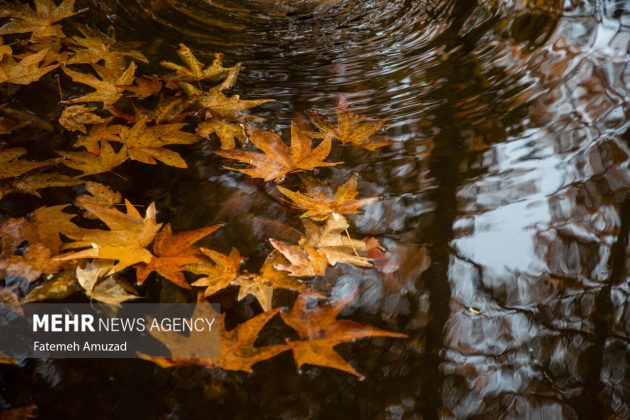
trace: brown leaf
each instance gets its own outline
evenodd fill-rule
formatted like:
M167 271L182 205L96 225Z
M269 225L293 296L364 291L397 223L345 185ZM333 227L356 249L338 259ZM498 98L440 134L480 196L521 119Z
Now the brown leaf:
M159 76L144 76L138 77L137 75L134 79L135 84L117 86L120 88L129 93L127 96L134 97L140 99L144 99L150 96L154 96L159 94L162 88L162 80Z
M73 186L82 182L75 178L54 172L48 173L37 173L25 175L11 181L6 185L6 189L0 193L0 198L4 195L11 193L18 193L29 194L40 197L39 190L44 188Z
M344 215L349 214L360 214L359 208L377 201L378 197L367 198L358 200L354 198L358 195L357 188L357 181L356 176L352 176L346 183L338 187L334 195L330 194L327 188L316 187L312 182L305 193L295 192L279 186L276 186L280 192L292 200L295 205L302 210L307 210L299 217L306 218L311 218L317 221L322 221L326 219L333 213Z
M325 167L334 166L342 162L324 162L330 151L331 145L331 138L326 138L316 147L312 149L312 140L300 131L299 127L293 122L291 128L291 144L290 148L284 143L278 134L255 129L250 129L250 141L264 153L236 150L216 151L217 155L252 165L253 168L242 169L227 167L229 169L238 171L255 178L261 178L267 181L280 179L289 172L300 170L312 170L318 167Z
M364 121L363 117L353 113L347 109L347 105L344 101L340 101L337 111L337 125L332 125L322 116L314 112L310 113L311 120L320 131L322 136L330 136L339 141L345 144L350 144L370 150L374 150L392 143L391 141L373 141L369 139L380 130L385 121L372 122Z
M186 281L182 271L186 265L203 262L202 253L193 244L217 230L222 225L215 225L190 231L180 232L173 236L170 224L166 224L157 234L152 248L155 256L148 264L142 263L136 266L136 278L138 284L143 284L146 279L151 272L155 271L168 280L181 287L188 289L192 288Z
M192 283L193 286L200 287L205 287L204 296L210 296L229 286L237 276L240 270L240 266L243 260L236 248L233 248L229 255L223 254L217 251L201 248L202 253L206 255L213 263L208 263L192 264L186 267L186 270L196 274L200 274L205 276Z
M91 299L111 305L117 306L124 302L139 298L132 287L122 279L115 276L110 276L106 274L112 270L113 262L108 260L97 260L87 264L85 268L76 267L76 277L79 284L84 289L87 296Z

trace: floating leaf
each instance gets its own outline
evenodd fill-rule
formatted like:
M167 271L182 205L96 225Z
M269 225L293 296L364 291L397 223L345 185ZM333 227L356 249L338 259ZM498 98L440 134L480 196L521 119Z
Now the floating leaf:
M113 266L113 261L101 260L88 263L84 269L77 267L76 272L77 281L85 291L86 295L91 299L111 305L118 305L124 302L138 298L133 288L123 280L106 274L111 271Z
M20 157L27 153L26 149L22 148L11 148L7 149L0 149L0 180L19 176L27 173L35 169L50 165L53 163L49 161L42 161L38 162L34 161L19 160Z
M72 270L65 270L49 280L46 280L39 286L30 291L24 299L25 303L32 302L37 302L45 300L61 300L75 293L83 290L83 289L77 280L75 272Z
M153 240L155 235L162 225L155 222L156 211L154 202L147 208L144 219L129 201L125 200L126 214L114 208L107 208L99 206L86 204L84 207L91 213L106 224L110 230L90 229L82 229L78 234L70 234L66 236L76 241L66 245L65 249L74 249L87 247L91 248L69 253L57 258L61 261L65 260L89 258L117 260L118 264L112 267L108 274L112 274L140 262L149 263L153 256L146 248Z
M192 51L185 44L180 44L177 53L181 59L185 64L185 66L166 61L161 61L160 64L164 67L176 73L171 79L189 82L198 82L204 80L208 80L215 81L221 79L227 75L231 68L226 68L222 66L222 54L215 54L213 62L206 67L197 59Z
M148 264L139 264L136 268L136 276L138 284L142 284L151 272L155 271L173 283L183 288L190 289L190 285L186 281L182 271L186 265L203 262L202 253L193 244L217 230L222 225L215 225L190 231L180 232L173 236L170 224L166 224L157 234L152 248L155 256Z
M360 116L349 111L346 102L342 100L339 104L337 111L337 125L332 125L322 116L314 112L310 114L312 121L320 131L322 136L331 136L335 139L345 144L349 144L361 147L371 151L391 144L391 141L372 141L371 137L379 131L383 125L385 121L371 122L366 121Z
M113 105L116 101L122 97L122 90L117 86L131 84L133 80L136 67L135 63L132 62L122 74L117 74L106 68L97 64L91 65L100 77L100 81L95 75L82 73L63 67L63 71L76 82L88 85L94 88L95 91L74 99L67 101L71 103L88 102L102 102L106 106Z
M85 205L94 205L107 208L110 208L122 202L122 197L120 193L114 191L106 185L95 182L88 181L85 186L89 194L80 195L74 200L74 205L86 211L85 217L90 218L96 218L92 214L87 211Z
M331 148L331 138L326 138L316 147L312 149L312 140L302 132L296 124L292 122L291 129L291 144L289 148L276 133L254 129L250 129L250 141L264 153L238 150L228 150L214 152L220 156L252 165L254 167L243 169L227 167L227 169L235 170L255 178L261 178L267 181L279 179L288 173L298 170L312 170L318 167L325 167L334 166L342 162L325 162Z
M116 153L112 146L105 140L100 143L100 154L96 155L86 151L82 152L55 151L58 154L66 159L60 162L67 167L83 172L80 177L97 174L110 171L124 162L127 158L127 151L124 146Z
M35 10L31 9L29 5L25 4L21 4L13 6L3 3L3 10L0 10L0 17L11 17L11 20L0 29L0 35L20 33L32 33L32 38L40 37L53 37L62 38L65 36L62 31L61 26L55 23L61 20L74 15L74 6L75 0L63 0L59 6L55 6L54 0L35 0Z
M214 133L220 141L222 151L223 150L230 150L236 148L235 139L239 140L240 144L244 144L246 137L244 128L242 124L233 123L217 118L216 118L200 123L196 131L197 135L208 139Z
M59 123L67 130L72 131L79 131L85 134L87 133L86 125L99 124L107 122L107 120L91 112L97 109L94 107L88 107L84 105L72 105L64 109L59 119Z
M329 193L328 189L311 182L305 193L295 192L277 185L278 190L284 195L291 199L294 204L302 210L307 210L300 216L303 218L311 218L317 221L322 221L326 219L333 213L344 215L351 214L360 214L359 208L377 201L377 197L368 198L358 200L354 198L358 195L357 188L357 180L354 175L344 184L338 187L334 195Z
M0 83L6 82L15 84L26 85L38 80L44 75L57 67L57 64L40 67L40 63L48 51L43 49L42 51L26 56L18 62L11 57L6 57L0 61Z

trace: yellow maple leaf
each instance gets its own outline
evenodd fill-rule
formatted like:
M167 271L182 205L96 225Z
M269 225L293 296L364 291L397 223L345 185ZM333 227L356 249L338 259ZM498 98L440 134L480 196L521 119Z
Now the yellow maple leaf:
M34 11L28 4L22 4L10 6L4 3L3 8L0 12L0 17L11 17L10 21L0 28L0 35L4 35L18 33L32 33L32 38L41 37L53 37L64 38L61 26L55 23L63 19L75 15L74 6L75 0L63 0L59 6L56 6L53 0L34 0L35 7Z
M44 75L57 67L57 64L40 67L40 63L46 54L48 50L43 50L36 53L28 55L23 58L19 62L11 57L4 57L0 62L0 83L9 83L26 85L38 80Z
M131 84L133 80L136 67L135 63L132 62L123 73L116 73L104 67L96 64L91 65L100 77L100 79L91 74L81 73L70 69L66 67L61 68L65 74L72 78L76 82L88 85L96 90L80 97L66 101L71 103L90 102L102 102L106 106L113 105L122 95L122 89L118 86Z
M57 258L61 261L65 260L89 258L117 260L119 262L109 270L108 275L112 274L140 262L149 263L154 256L145 248L151 243L162 224L155 221L156 214L155 203L150 204L146 211L144 219L130 202L125 199L126 214L114 208L109 208L88 204L83 205L87 210L108 226L110 230L90 229L82 229L80 233L66 235L76 241L66 245L64 249L90 248L67 254Z
M124 145L117 153L107 141L102 141L99 148L100 152L98 155L85 151L78 152L60 151L55 152L66 159L60 162L67 167L83 172L79 177L97 174L110 171L124 162L127 158L127 152Z

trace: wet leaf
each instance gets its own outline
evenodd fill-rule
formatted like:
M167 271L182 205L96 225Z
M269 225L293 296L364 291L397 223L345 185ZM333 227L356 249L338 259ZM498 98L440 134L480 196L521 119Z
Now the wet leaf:
M348 110L345 101L340 101L337 111L337 124L333 125L320 115L314 112L310 114L311 120L320 131L322 136L331 136L335 139L345 144L349 144L361 147L370 150L374 150L392 143L391 141L372 141L371 137L379 131L383 125L385 121L383 120L375 122L364 121L364 118Z
M354 175L344 184L338 187L334 195L329 193L328 188L317 186L315 183L311 182L305 193L295 192L277 185L278 190L284 195L291 199L296 206L302 210L307 210L300 216L303 218L311 218L317 221L322 221L326 219L334 213L343 215L360 213L359 208L377 201L377 197L368 198L359 200L355 199L358 194L357 189L357 179Z
M88 263L84 269L77 267L76 272L76 277L78 282L89 298L97 301L116 306L127 301L139 298L132 287L122 279L107 274L112 270L113 262L108 260L99 260Z
M85 205L94 205L107 208L110 208L122 202L122 197L120 193L114 191L106 185L95 182L88 181L85 186L89 194L80 195L74 200L74 205L82 209L86 210L84 217L91 218L96 218L86 209Z
M94 29L85 26L78 29L82 32L83 37L74 36L70 40L72 49L74 53L72 57L67 60L66 64L97 64L103 61L103 66L114 74L122 74L127 66L125 58L129 57L135 60L146 63L149 62L142 52L132 49L138 45L126 43L116 41L115 37L109 37Z
M84 105L72 105L64 109L59 119L59 123L68 131L79 131L85 134L87 133L86 125L99 124L109 121L93 113L93 111L97 109L94 107L88 107Z
M127 158L127 150L123 146L117 153L107 141L100 141L100 154L96 155L86 151L78 152L56 151L57 154L65 158L61 163L66 166L81 172L80 177L97 174L110 171L123 163Z
M154 96L159 94L162 88L162 79L156 76L144 76L138 77L137 75L134 79L135 84L117 86L121 89L128 93L127 96L134 97L140 99L144 99L150 96Z
M198 105L202 108L217 116L225 117L238 120L241 116L242 111L248 110L272 101L268 99L242 100L239 95L226 96L226 95L219 91L205 95L200 95L195 98Z
M102 141L113 141L120 142L119 134L122 127L121 125L108 125L113 118L109 118L103 119L102 123L93 125L85 135L80 136L75 144L75 147L79 147L84 146L87 151L95 155L100 155L100 147L99 143Z
M193 286L206 288L204 294L206 297L212 295L229 286L234 279L238 276L243 259L237 249L233 248L230 254L228 255L209 249L201 248L202 253L206 255L211 261L211 263L192 264L186 267L186 270L196 274L200 274L204 276L192 283Z
M32 38L41 37L53 37L62 38L65 36L62 31L61 26L56 23L63 19L75 15L74 6L75 0L63 0L57 7L53 0L34 0L35 6L34 11L28 4L8 5L3 3L3 10L0 10L0 17L11 17L10 21L0 28L0 35L20 33L32 33Z
M37 411L37 407L35 404L31 404L31 405L0 411L0 420L23 420L36 419L38 416ZM11 362L5 362L8 363L14 363L13 359L2 359L13 361Z
M11 57L4 57L0 62L0 83L11 83L15 84L26 85L38 80L43 76L57 67L57 64L40 67L40 63L48 51L43 49L42 51L26 56L18 61Z
M278 270L287 271L292 275L298 277L323 276L328 265L328 261L325 255L308 245L304 246L295 245L282 241L270 239L271 245L286 258L288 264L280 262L275 265Z
M167 61L161 61L160 64L167 69L176 72L172 79L175 80L181 80L187 82L199 82L203 80L216 81L221 79L227 75L231 68L227 68L223 67L222 59L223 55L218 53L214 55L214 59L212 63L206 67L199 61L191 50L185 44L180 44L177 53L182 61L184 62L185 66L179 65L175 63Z
M221 149L224 150L230 150L236 148L235 139L237 139L241 144L245 144L246 137L244 128L242 124L232 123L219 118L216 118L200 123L196 131L197 135L208 139L214 133L220 141Z
M71 103L90 102L101 102L106 106L113 105L116 101L122 97L122 90L117 86L131 84L133 80L136 67L135 63L132 62L122 74L118 74L104 67L96 64L91 65L100 77L100 79L91 74L81 73L70 69L66 67L61 68L65 74L72 78L73 81L91 86L95 91L74 99L66 101Z
M53 163L49 161L42 161L38 162L34 161L19 160L20 157L27 153L26 149L22 148L10 148L8 149L0 149L0 180L19 176L27 173L35 169L51 165Z
M190 231L180 232L173 235L170 224L166 224L157 234L152 248L155 256L148 264L142 263L136 266L136 276L138 284L142 284L151 272L155 271L168 280L183 288L190 289L191 287L186 281L182 271L186 265L203 262L203 255L198 248L193 246L194 243L209 235L222 226L220 225L215 225Z
M50 172L48 173L37 173L25 175L9 182L4 190L1 186L0 189L0 199L2 194L6 195L10 193L20 193L33 195L39 197L41 197L39 190L42 189L54 187L64 187L73 186L82 182L75 178L54 172Z
M177 152L163 148L163 146L178 144L192 144L197 142L202 139L194 134L180 131L186 125L182 123L174 124L166 124L150 126L146 125L146 120L140 120L134 124L132 128L122 127L120 131L120 141L124 143L129 157L134 160L149 164L155 164L159 161L170 166L182 168L187 168L187 164Z
M291 126L291 147L286 145L278 134L255 129L250 129L250 141L264 153L238 150L228 150L214 152L220 156L251 165L253 168L242 169L230 167L225 168L238 171L255 178L261 178L267 181L280 179L289 172L300 170L312 170L319 167L334 166L342 162L325 162L331 148L331 138L326 138L316 147L312 149L312 140L302 132L294 122Z
M388 331L353 321L344 319L340 320L336 318L346 305L355 297L351 294L333 304L328 303L318 305L314 307L308 307L309 295L303 292L297 299L290 311L281 313L282 320L300 335L301 340L292 341L288 343L292 350L297 365L299 370L305 364L323 366L341 370L362 378L364 377L335 351L334 347L340 344L354 341L359 338L372 337L387 337L404 338L408 335Z
M129 201L125 200L126 214L116 209L87 204L83 206L91 213L106 224L110 230L90 229L82 229L79 233L66 235L76 241L66 245L64 249L91 248L69 253L57 258L61 261L88 258L117 260L118 262L107 274L112 274L140 262L149 263L153 257L146 248L153 240L161 225L155 222L156 211L154 202L147 208L144 219Z

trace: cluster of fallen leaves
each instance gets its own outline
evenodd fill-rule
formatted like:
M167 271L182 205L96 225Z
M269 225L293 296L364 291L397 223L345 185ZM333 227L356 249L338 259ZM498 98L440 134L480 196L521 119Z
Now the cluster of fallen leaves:
M230 330L222 329L221 354L218 358L186 360L148 358L162 366L197 364L229 370L251 371L251 365L291 349L298 367L308 364L332 367L360 376L358 372L334 351L336 345L369 336L401 337L401 335L336 317L353 297L326 304L326 290L313 290L309 285L313 277L324 276L327 267L341 263L371 268L373 251L381 247L375 238L354 239L346 215L354 215L378 198L358 198L358 180L354 176L335 188L304 173L344 163L328 161L334 142L374 150L390 143L372 139L384 122L370 122L351 112L344 101L340 101L335 125L317 113L309 114L314 130L306 122L292 123L288 143L278 133L255 126L262 120L248 111L270 101L266 99L248 100L230 94L242 66L225 67L220 53L207 64L182 43L176 51L180 62L160 61L168 75L139 75L136 70L148 61L135 44L117 41L113 33L106 34L85 26L61 26L76 14L74 0L35 0L34 5L2 3L0 14L5 23L0 28L0 85L28 85L56 73L61 107L56 127L5 104L0 106L0 136L7 137L7 143L0 142L0 200L19 193L40 197L43 189L70 187L80 192L70 204L39 208L23 218L0 218L0 278L4 279L1 301L14 303L61 299L80 291L91 299L115 305L141 297L136 286L160 278L184 289L198 289L204 300L227 288L238 288L238 301L253 295L264 312ZM297 244L269 238L269 253L257 272L242 270L244 258L235 247L228 253L195 245L222 227L217 225L176 233L168 223L157 223L155 203L149 204L142 212L107 185L93 180L95 175L111 172L128 161L188 168L185 159L171 146L191 145L204 140L219 142L215 154L225 159L225 168L274 184L285 205L301 213L303 232ZM75 150L58 150L47 159L29 159L26 148L10 146L12 134L29 125L72 133ZM263 326L280 311L271 304L275 289L287 289L299 294L291 310L280 314L284 323L298 334L299 338L279 345L258 347L254 344ZM199 346L199 337L158 336L168 346ZM295 172L300 172L301 190L292 190L278 185Z

